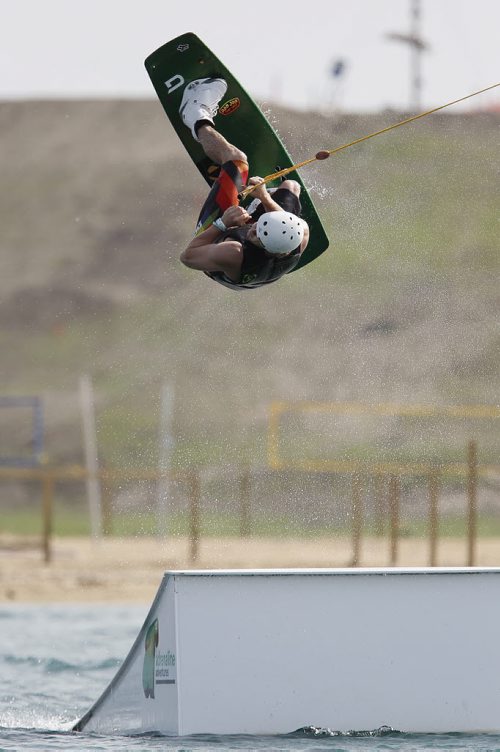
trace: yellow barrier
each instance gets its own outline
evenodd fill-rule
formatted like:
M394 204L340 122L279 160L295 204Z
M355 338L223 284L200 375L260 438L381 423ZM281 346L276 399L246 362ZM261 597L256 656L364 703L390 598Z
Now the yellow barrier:
M381 462L361 460L323 459L299 459L287 460L280 456L280 420L285 413L325 413L348 416L394 416L427 418L436 417L496 420L500 419L500 407L493 405L434 405L385 403L367 404L355 402L278 401L271 403L268 426L268 466L275 471L294 470L352 475L353 564L358 563L360 556L362 517L362 504L359 479L360 475L369 475L382 480L385 475L389 480L390 563L394 566L397 562L397 551L399 536L400 478L407 476L428 477L429 511L429 566L435 566L437 555L438 525L438 500L440 484L443 477L467 479L467 564L472 567L476 559L477 517L477 494L478 476L500 475L500 464L479 464L477 456L477 442L470 439L467 449L467 461L450 463L410 462ZM381 533L381 522L380 501L378 505L376 530ZM380 482L376 487L376 498L381 498Z
M367 404L355 402L324 402L302 401L296 402L276 401L271 404L268 425L268 466L274 470L297 469L306 472L369 473L373 475L426 476L433 474L438 469L441 474L450 477L466 477L469 472L469 462L436 464L428 463L378 462L355 460L320 459L288 460L281 457L279 449L280 419L286 413L326 413L351 416L430 417L438 417L500 420L500 407L488 405L458 405L438 406L417 404L409 405L402 405L394 403ZM481 475L500 472L500 465L492 464L484 464L477 468Z

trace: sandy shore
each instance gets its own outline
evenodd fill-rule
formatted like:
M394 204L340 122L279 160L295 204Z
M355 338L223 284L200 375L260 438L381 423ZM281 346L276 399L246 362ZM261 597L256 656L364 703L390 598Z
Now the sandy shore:
M352 562L352 541L347 538L322 538L317 540L237 538L205 539L200 542L197 559L192 561L189 541L185 538L161 540L153 538L105 538L98 542L83 538L54 538L52 545L52 562L45 564L39 540L2 536L0 540L0 601L39 602L151 602L164 571L172 569L330 567L350 566ZM397 562L398 566L427 566L429 562L429 545L426 540L405 538L399 542ZM361 548L359 566L389 566L389 543L387 539L364 538ZM446 538L439 542L437 561L438 566L465 566L467 559L466 540ZM500 541L495 538L480 538L477 544L476 566L500 566Z

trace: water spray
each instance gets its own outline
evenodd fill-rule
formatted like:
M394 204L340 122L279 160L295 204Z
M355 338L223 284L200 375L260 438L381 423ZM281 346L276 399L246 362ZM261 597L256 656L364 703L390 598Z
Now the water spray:
M390 131L403 125L407 124L478 95L500 86L500 82L487 87L424 112L417 114L406 119L361 137L350 142L329 150L326 149L318 151L315 156L283 169L277 171L265 177L258 184L247 186L239 195L239 199L244 199L258 187L288 174L316 161L321 161L326 159L330 156L374 137Z

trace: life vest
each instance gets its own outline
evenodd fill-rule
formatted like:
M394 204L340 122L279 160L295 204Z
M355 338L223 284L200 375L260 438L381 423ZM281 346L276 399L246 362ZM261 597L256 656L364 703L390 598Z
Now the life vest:
M262 247L253 244L245 239L251 226L230 228L217 239L216 244L231 239L241 243L243 248L243 263L239 282L235 282L222 272L204 272L210 277L221 284L234 289L251 289L275 282L285 274L295 268L300 258L300 247L296 249L286 256L281 257L267 253Z

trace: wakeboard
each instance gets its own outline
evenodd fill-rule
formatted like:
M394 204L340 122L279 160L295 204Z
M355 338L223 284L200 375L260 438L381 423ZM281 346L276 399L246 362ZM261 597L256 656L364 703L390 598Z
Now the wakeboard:
M229 86L221 104L215 122L217 130L229 141L245 152L248 156L251 175L265 175L292 166L294 163L277 134L259 107L232 74L200 39L194 33L185 33L162 46L146 58L145 67L167 116L190 156L208 184L212 185L218 173L218 166L205 156L200 144L194 140L189 129L185 126L179 114L179 109L185 87L192 80L209 77L223 77ZM301 187L302 216L310 226L310 241L295 270L304 266L316 258L328 248L329 241L311 198L298 173L294 170L287 177L298 181ZM252 200L251 194L242 204L247 206Z

